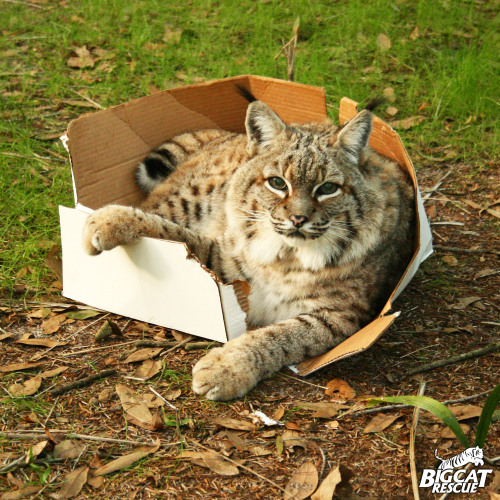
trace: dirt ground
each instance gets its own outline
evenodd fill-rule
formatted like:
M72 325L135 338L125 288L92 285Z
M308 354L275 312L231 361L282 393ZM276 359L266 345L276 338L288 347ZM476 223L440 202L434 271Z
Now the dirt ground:
M423 364L477 349L499 340L499 310L498 165L487 165L478 172L463 164L438 167L425 161L418 174L423 195L430 194L425 206L432 225L435 250L394 305L403 314L374 346L361 354L342 360L304 379L286 368L251 391L245 399L216 404L195 396L190 387L190 370L205 350L187 348L195 341L166 329L103 313L86 319L72 318L78 310L57 292L35 301L3 299L0 309L0 376L2 391L0 423L0 491L2 499L23 498L129 498L223 498L264 499L283 498L285 489L306 494L312 473L290 479L299 466L309 462L318 473L320 485L330 471L340 465L343 481L336 491L337 498L412 498L410 458L412 407L365 413L367 396L416 395L425 381L425 394L442 402L476 396L459 403L462 411L457 413L471 444L477 427L479 409L499 380L500 353L492 353L410 376L407 371ZM463 451L458 439L448 433L443 423L421 410L415 440L415 463L419 479L423 469L435 467L434 449L445 459ZM146 360L131 361L127 357L142 347L130 342L139 341L170 341L169 347L145 353ZM500 455L500 423L492 423L483 453L491 459ZM111 369L106 377L56 396L55 390L63 385ZM500 469L496 461L495 487L491 479L475 498L499 498ZM95 335L107 320L118 325L122 335L96 342ZM280 422L269 427L251 418L257 409ZM371 433L367 426L378 415L383 429ZM440 498L425 488L420 488L420 498ZM14 363L35 363L11 371L5 367ZM121 457L113 473L102 467ZM41 346L27 343L32 339L45 339ZM30 392L34 393L17 399L8 395ZM72 436L72 447L60 443ZM136 379L148 376L160 370L146 382ZM469 495L451 495L451 498L473 498ZM306 498L298 493L285 498ZM441 187L431 191L441 179ZM61 373L47 371L65 368Z

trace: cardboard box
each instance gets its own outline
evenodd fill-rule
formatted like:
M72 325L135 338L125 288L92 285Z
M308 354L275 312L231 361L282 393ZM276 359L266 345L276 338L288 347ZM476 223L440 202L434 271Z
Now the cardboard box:
M222 284L190 255L183 243L144 238L136 245L119 247L95 257L88 256L82 249L81 240L82 230L87 214L110 203L137 205L145 198L135 183L134 176L137 165L149 152L170 138L185 131L216 127L237 132L245 132L244 122L248 103L237 91L236 85L242 85L267 104L286 122L301 123L324 120L327 116L324 89L268 78L253 76L241 76L164 91L105 110L81 117L71 122L63 139L70 155L76 208L60 207L63 260L63 296L118 314L222 342L232 339L246 331L246 302L245 284L239 282L229 285ZM430 229L425 214L412 164L398 135L380 119L375 118L370 144L375 150L397 162L411 174L417 195L418 222L414 256L407 270L378 318L328 353L305 361L298 366L299 374L308 374L332 362L365 350L379 338L399 313L388 314L392 300L399 294L414 275L419 265L432 251ZM344 123L357 113L355 102L343 97L340 108L340 122Z

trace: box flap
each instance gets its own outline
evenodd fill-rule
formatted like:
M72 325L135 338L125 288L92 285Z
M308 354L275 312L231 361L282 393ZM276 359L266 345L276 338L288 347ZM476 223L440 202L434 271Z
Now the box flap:
M136 245L121 246L97 256L88 256L81 246L81 234L87 214L76 209L59 207L61 226L61 237L63 253L63 296L118 314L221 342L227 342L226 329L219 291L219 286L197 261L189 257L185 244L143 237ZM245 315L240 309L239 314L233 308L237 300L231 288L223 290L225 307L233 310L228 312L228 329L232 335L245 331Z
M135 171L137 166L149 152L167 140L185 131L212 128L221 128L233 131L243 132L248 103L238 92L236 85L241 85L251 90L258 99L264 100L286 121L302 122L323 120L327 116L323 89L274 79L251 76L241 76L162 91L112 108L85 115L71 122L67 130L68 143L77 202L94 209L113 203L137 206L144 198L135 181Z

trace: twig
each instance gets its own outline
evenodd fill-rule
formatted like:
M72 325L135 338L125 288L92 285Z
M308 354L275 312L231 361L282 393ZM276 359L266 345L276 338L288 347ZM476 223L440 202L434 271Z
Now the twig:
M188 343L184 346L184 350L187 351L195 350L199 349L203 349L216 345L221 345L220 343L212 341L206 341L204 342L192 342Z
M42 10L46 10L46 8L29 2L26 2L18 0L4 0L4 1L15 4L27 5L27 6L40 9Z
M70 431L62 430L51 430L51 435L59 434L63 434L68 438L74 438L83 440L87 440L105 442L110 442L119 444L146 445L152 443L144 442L145 441L127 440L98 436L94 436L75 433L71 433ZM29 439L35 439L46 438L45 431L34 429L35 430L30 430L25 433L8 433L0 432L0 438L3 437L22 440ZM166 443L165 446L172 446L180 444L180 442Z
M413 406L404 404L402 405L396 405L378 406L353 413L346 412L339 416L338 418L346 416L358 416L362 414L366 414L397 409L407 408L411 408ZM457 399L444 401L443 403L444 405L460 403L481 397L488 394L492 391L490 390L481 393Z
M2 467L0 467L0 474L2 474L10 471L14 469L19 465L24 462L26 458L26 454L24 454L17 459L7 464Z
M86 325L72 335L76 335L80 333L86 329L92 326L97 323L103 319L104 319L110 315L110 313L107 313L107 314Z
M305 380L282 373L279 373L280 376L283 377L291 379L305 384L308 385L326 390L328 388L326 387L315 384L312 383Z
M433 195L441 186L446 178L452 173L452 169L450 169L435 185L431 188L423 198L423 202L425 203L425 201Z
M133 344L137 342L136 340L132 341L131 341L123 343L110 345L99 347L87 349L79 351L75 351L61 354L62 356L66 357L78 355L86 353L98 351L100 350L114 348Z
M262 479L266 481L275 487L284 492L285 490L277 484L271 480L253 470L246 466L233 460L225 456L220 457L232 463L238 467L240 467ZM188 439L196 446L198 446L219 456L220 454L196 441L192 439Z
M410 461L410 467L413 493L415 500L420 500L418 489L418 482L416 466L415 457L415 445L416 427L417 427L420 409L416 407L414 410L413 415L412 423L410 429L409 457ZM419 390L418 395L423 396L425 389L426 383L423 381L421 381Z
M114 369L109 369L76 381L69 384L63 385L56 389L49 391L52 396L58 396L72 390L90 385L94 382L100 379L111 376L118 372Z
M298 38L300 22L299 16L295 21L293 26L292 33L292 37L287 43L283 45L279 52L275 55L274 60L276 61L279 56L283 53L287 61L287 76L289 81L294 81L294 70L295 72L294 64L296 49Z
M444 366L462 361L468 359L477 357L493 352L500 350L500 341L497 341L483 348L471 351L447 358L422 365L418 367L412 369L408 371L409 375L413 375L419 373L429 371L435 368Z
M69 89L73 92L80 97L86 100L94 106L99 109L105 109L103 106L96 102L91 99L83 94L73 89Z
M47 423L51 416L58 402L59 398L59 396L57 396L51 409L44 422L43 427L46 427Z
M450 247L437 245L433 245L434 250L439 250L443 251L461 253L472 253L470 254L479 253L485 253L497 255L500 255L500 251L485 249L471 249L455 247Z
M178 410L177 408L162 396L152 387L150 385L149 388L151 391L152 392L169 406L176 411Z
M179 343L176 341L156 341L146 340L142 340L140 341L136 341L135 347L142 347L155 348L160 347L164 348L173 347L177 345Z

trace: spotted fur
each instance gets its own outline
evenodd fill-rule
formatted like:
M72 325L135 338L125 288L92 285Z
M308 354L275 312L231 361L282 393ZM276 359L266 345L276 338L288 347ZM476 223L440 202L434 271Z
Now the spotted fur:
M249 104L246 120L246 135L216 129L190 132L175 137L150 154L138 168L137 177L139 184L149 195L141 208L110 205L90 214L85 227L83 245L91 255L124 244L135 243L142 235L184 242L200 261L227 283L244 279L251 285L249 321L251 328L248 333L210 352L197 363L193 370L193 390L213 400L226 400L242 396L259 381L286 365L297 363L308 357L324 353L360 329L378 314L407 266L413 252L414 190L405 172L394 163L378 155L368 147L372 124L372 112L365 109L341 129L330 124L287 125L264 103L256 101Z

